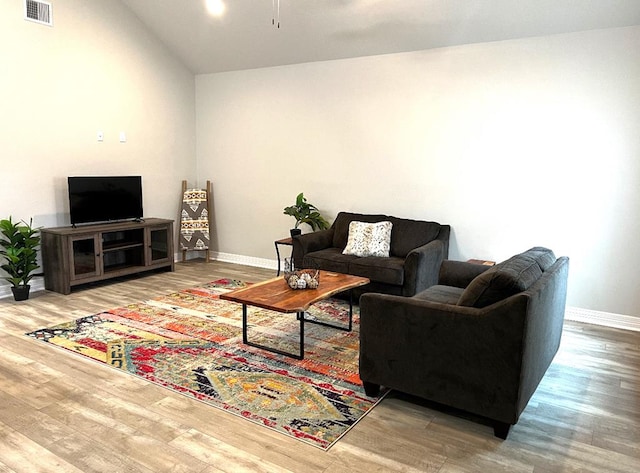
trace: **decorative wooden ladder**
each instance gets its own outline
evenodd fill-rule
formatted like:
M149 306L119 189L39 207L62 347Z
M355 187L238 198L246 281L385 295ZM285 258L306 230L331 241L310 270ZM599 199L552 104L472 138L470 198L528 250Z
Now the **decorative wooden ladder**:
M212 189L212 183L208 180L206 185L206 189L187 189L187 180L182 180L182 199L179 238L180 247L182 251L182 261L186 261L186 255L187 251L206 251L206 261L209 262L210 254L211 203Z

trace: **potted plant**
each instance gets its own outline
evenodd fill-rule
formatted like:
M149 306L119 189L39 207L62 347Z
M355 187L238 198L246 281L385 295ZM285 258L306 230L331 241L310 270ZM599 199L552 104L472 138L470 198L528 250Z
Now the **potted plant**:
M0 220L0 255L5 261L0 267L7 275L4 279L11 283L15 301L28 300L30 287L29 283L33 276L34 271L39 268L37 261L37 248L40 243L39 230L32 227L32 219L28 224L24 222L13 222L11 218Z
M304 223L308 224L314 231L329 228L329 223L321 215L317 207L307 202L306 198L304 196L301 192L296 198L295 204L284 208L284 214L289 215L294 217L296 221L294 228L290 231L292 236L301 234L301 230L299 226Z

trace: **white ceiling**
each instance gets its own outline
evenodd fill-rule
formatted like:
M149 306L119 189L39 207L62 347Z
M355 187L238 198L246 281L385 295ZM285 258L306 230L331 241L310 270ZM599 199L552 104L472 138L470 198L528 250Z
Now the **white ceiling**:
M205 11L205 0L122 0L160 40L172 50L193 73L199 74L429 49L453 45L492 41L640 24L640 0L280 0L280 29L271 23L279 0L223 0L227 10L221 18L214 18Z

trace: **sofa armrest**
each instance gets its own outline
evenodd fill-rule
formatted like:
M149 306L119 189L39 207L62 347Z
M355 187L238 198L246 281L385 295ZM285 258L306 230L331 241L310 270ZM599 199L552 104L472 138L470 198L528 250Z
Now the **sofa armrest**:
M445 244L440 240L434 240L409 252L405 260L404 267L404 277L403 296L412 296L421 291L438 283L438 278L440 266L446 255L446 251Z
M440 268L439 275L438 284L442 285L458 287L459 288L466 288L475 277L489 269L491 266L476 264L460 261L448 260L444 260Z
M300 235L292 237L294 265L301 269L304 256L308 253L331 247L333 240L333 229L331 228L326 230L322 230L310 233Z
M490 310L452 305L407 297L368 293L360 297L360 377L363 382L387 386L404 392L511 423L517 420L509 406L515 406L518 395L527 299L520 294L492 306Z

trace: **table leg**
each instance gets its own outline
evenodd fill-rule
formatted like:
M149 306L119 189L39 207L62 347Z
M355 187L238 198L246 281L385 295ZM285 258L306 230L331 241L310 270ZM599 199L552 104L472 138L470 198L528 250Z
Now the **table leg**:
M299 353L299 357L298 359L302 360L304 357L304 324L305 320L304 316L304 312L300 312L298 316L300 320L300 327L299 338L300 342Z
M247 332L247 304L242 304L243 310L242 329L243 339L243 343L247 344L248 343Z
M349 318L348 331L352 331L352 326L353 306L353 290L349 290L349 300L350 304L349 309Z
M248 341L247 332L247 305L243 303L243 317L242 321L243 343L249 346L262 349L270 352L294 358L300 360L304 359L304 324L305 320L304 316L304 312L298 312L296 316L300 323L299 334L299 353L297 354L287 352L274 348Z
M281 266L279 248L278 244L276 241L275 246L277 257L277 276L281 275L280 274Z
M353 323L352 321L353 311L353 292L351 289L349 292L349 315L348 324L346 327L321 321L314 320L309 318L305 319L308 323L312 323L320 325L345 331L351 332Z

